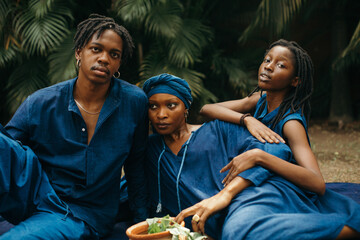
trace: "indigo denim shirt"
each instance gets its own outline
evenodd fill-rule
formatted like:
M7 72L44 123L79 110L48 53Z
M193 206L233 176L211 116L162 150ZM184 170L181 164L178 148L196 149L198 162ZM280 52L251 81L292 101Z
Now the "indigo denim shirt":
M7 131L16 139L31 147L38 157L49 179L52 186L60 198L68 204L72 213L89 224L102 236L106 234L112 229L118 209L120 194L120 185L121 169L124 164L128 188L130 206L134 212L136 222L147 218L146 201L146 188L143 165L147 143L148 127L148 99L141 89L122 80L114 78L112 79L110 92L101 110L94 134L89 144L87 144L88 135L86 125L74 100L73 91L77 78L70 80L39 90L27 98L19 108L6 127Z

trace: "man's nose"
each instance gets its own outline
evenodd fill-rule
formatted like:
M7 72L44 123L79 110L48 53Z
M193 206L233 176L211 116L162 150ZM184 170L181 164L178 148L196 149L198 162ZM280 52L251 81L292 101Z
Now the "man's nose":
M107 64L108 62L109 64L109 57L108 52L107 54L104 50L100 55L98 59L99 62Z

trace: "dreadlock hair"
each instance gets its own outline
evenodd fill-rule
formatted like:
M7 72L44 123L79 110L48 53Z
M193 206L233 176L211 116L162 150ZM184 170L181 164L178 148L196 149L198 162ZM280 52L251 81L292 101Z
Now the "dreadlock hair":
M95 33L97 33L97 37L98 39L105 30L110 29L117 33L121 37L123 41L123 48L121 60L123 64L132 56L134 45L132 38L127 30L122 26L116 23L113 18L107 17L97 14L90 14L89 18L79 23L77 27L77 31L74 38L74 50L81 49L87 44Z
M310 97L313 92L313 77L314 69L312 61L308 53L295 42L281 39L271 44L265 54L266 55L273 47L278 46L282 46L287 48L293 53L295 61L295 73L298 78L299 76L299 82L296 87L292 87L288 94L282 102L279 107L279 111L275 117L270 123L272 129L284 118L289 115L301 109L301 114L305 116L308 123L309 121L311 108L310 103ZM266 106L266 101L260 106L259 111L262 112ZM249 97L256 91L260 90L259 85L250 93ZM289 113L285 115L289 108L290 109Z

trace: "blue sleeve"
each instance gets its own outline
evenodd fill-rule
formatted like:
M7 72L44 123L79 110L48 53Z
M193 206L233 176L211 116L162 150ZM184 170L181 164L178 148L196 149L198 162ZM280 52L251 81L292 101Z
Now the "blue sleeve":
M134 214L134 221L139 222L145 220L148 216L148 199L147 188L144 165L148 138L148 122L147 99L144 95L144 101L141 101L137 110L142 114L139 114L140 118L137 125L133 139L131 151L128 158L125 162L124 168L127 182L128 182L128 189L129 201L130 207Z
M249 140L251 141L245 151L256 148L263 150L268 153L280 158L286 161L292 162L293 160L292 153L290 149L287 145L282 143L276 144L267 143L263 144L263 143L257 141L257 140L253 141ZM274 175L272 172L260 166L256 166L254 167L249 169L239 174L238 176L251 181L255 186L259 186L260 185L272 176Z
M31 96L29 96L20 106L15 113L12 118L5 127L5 128L10 135L15 139L21 141L24 145L29 145L30 137L30 121L29 123L30 115L29 117L31 102L30 104Z
M217 120L213 121L218 127L221 130L223 139L226 146L226 151L228 155L228 160L231 161L235 157L251 149L259 148L260 149L265 150L265 145L252 136L246 128L241 126ZM238 176L251 181L255 185L257 186L268 179L273 174L266 169L259 166L256 166L245 171L239 174Z

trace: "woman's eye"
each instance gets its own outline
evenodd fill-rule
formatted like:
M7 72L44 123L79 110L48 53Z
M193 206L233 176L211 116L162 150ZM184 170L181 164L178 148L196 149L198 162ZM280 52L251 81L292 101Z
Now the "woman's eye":
M175 103L170 103L169 105L168 103L168 108L170 108L171 109L176 107L178 105Z
M270 62L270 59L266 58L265 58L263 62L266 63Z
M156 105L154 104L149 104L149 109L152 110L156 109Z
M285 68L285 65L284 65L280 63L277 64L279 68Z

